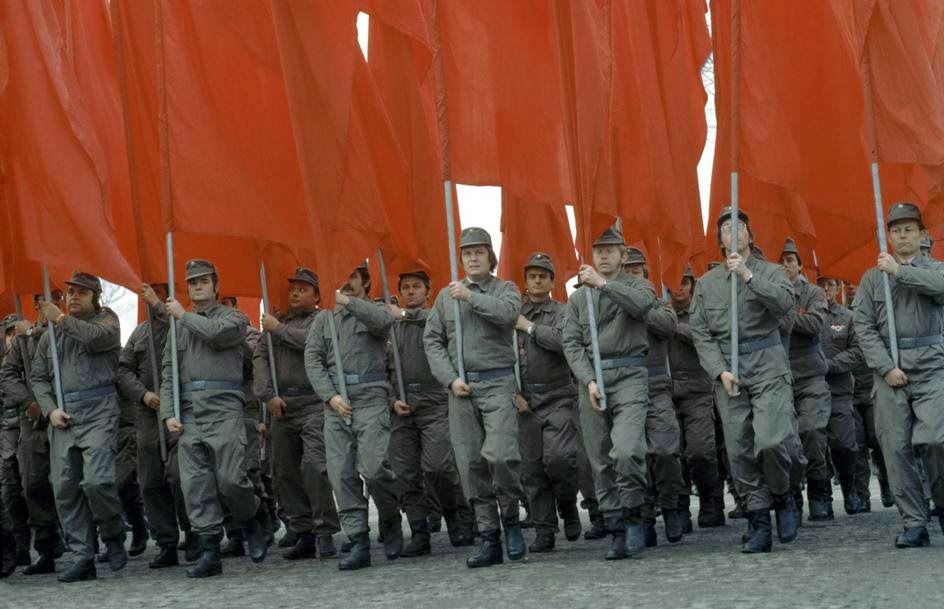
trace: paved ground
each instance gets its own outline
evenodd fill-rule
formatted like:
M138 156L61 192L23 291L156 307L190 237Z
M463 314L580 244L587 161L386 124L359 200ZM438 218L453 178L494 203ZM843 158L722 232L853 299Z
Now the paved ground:
M75 609L176 608L272 609L286 607L343 608L380 607L403 609L470 607L480 608L631 607L635 609L697 607L730 609L749 608L883 608L940 606L944 595L944 537L936 523L931 527L932 547L918 550L895 550L891 544L899 525L896 510L886 509L874 498L872 514L846 516L837 500L835 522L805 525L793 545L776 545L770 555L745 556L736 552L743 519L720 529L698 530L670 548L659 526L660 546L636 561L603 562L606 541L568 543L561 538L555 553L530 556L526 563L469 571L463 564L469 548L451 548L444 532L434 535L434 556L386 562L379 545L374 546L372 569L343 574L336 569L336 560L287 562L276 547L264 564L254 565L246 558L225 560L223 576L200 581L186 579L183 568L156 572L146 569L153 550L135 559L119 575L100 567L97 582L63 585L53 575L28 578L18 573L0 583L0 608ZM60 570L68 566L68 554L60 562Z

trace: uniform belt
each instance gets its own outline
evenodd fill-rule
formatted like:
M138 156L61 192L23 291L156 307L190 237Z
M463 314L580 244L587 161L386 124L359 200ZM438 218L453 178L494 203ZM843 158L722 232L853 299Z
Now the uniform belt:
M514 367L508 367L506 368L498 368L480 371L466 371L466 380L474 382L492 380L509 376L514 374Z
M284 397L307 397L315 395L313 389L309 388L287 387L289 388L280 388L280 395Z
M773 332L765 337L754 341L740 342L738 346L738 354L747 354L763 350L774 346L778 344L782 344L778 332ZM719 346L723 354L730 354L730 347L728 343L720 341Z
M544 383L525 383L523 387L525 391L530 394L539 393L545 393L559 389L567 386L573 384L572 379L568 376L557 380Z
M345 384L349 386L384 381L388 379L386 373L369 373L360 375L356 374L345 374ZM337 378L333 373L331 376L332 380L336 382Z
M181 388L183 392L188 392L210 390L225 390L240 391L242 387L241 383L233 381L205 380L200 380L182 384Z
M898 348L904 350L914 349L941 344L944 340L944 336L940 335L931 335L933 336L913 337L898 337ZM886 346L890 345L889 340L883 337Z
M405 391L408 393L422 393L438 391L446 391L443 387L437 383L405 383Z
M64 402L69 403L81 401L95 398L109 396L118 392L113 384L110 384L91 389L73 392L65 393L63 397Z
M684 370L672 369L672 378L676 381L699 380L707 380L707 374L702 370Z
M668 371L667 367L663 366L653 366L648 368L648 377L655 377L660 376L667 375Z
M645 358L640 356L629 356L627 357L613 358L601 360L601 369L605 370L630 367L645 367Z

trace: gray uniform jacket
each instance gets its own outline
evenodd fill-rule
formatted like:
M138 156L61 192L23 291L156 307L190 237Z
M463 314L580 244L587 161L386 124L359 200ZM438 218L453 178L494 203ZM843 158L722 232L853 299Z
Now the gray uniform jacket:
M800 379L824 375L828 372L828 365L822 342L826 325L826 307L827 303L823 289L811 284L801 275L793 283L796 296L796 306L790 315L792 319L789 343L789 354L791 370L795 379Z
M306 372L304 359L305 343L310 327L314 321L318 310L293 312L281 317L279 325L271 332L276 371L280 395L288 404L295 398L306 396L310 402L315 393ZM254 376L253 385L254 391L263 404L276 396L272 382L267 342L264 336L256 343L253 354Z
M864 362L864 357L858 343L855 333L852 313L837 303L827 303L826 329L829 337L826 350L829 366L829 372L826 378L833 396L852 396L854 388L853 371Z
M143 405L142 399L146 391L154 391L158 384L153 377L151 361L149 333L154 329L154 345L159 358L163 353L169 330L169 321L163 303L159 303L152 314L151 321L145 321L136 327L120 354L118 372L118 381L121 394L124 399L134 404ZM160 363L157 368L159 376L161 369Z

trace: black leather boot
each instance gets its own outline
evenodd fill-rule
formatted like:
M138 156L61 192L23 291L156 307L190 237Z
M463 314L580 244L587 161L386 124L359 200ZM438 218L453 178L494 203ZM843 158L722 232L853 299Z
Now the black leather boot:
M389 560L395 560L401 555L403 548L403 534L400 514L397 513L395 519L390 519L380 523L380 531L382 535L385 556Z
M655 526L655 519L643 518L641 525L645 536L645 547L648 548L657 547L658 543L658 539Z
M159 547L159 554L147 565L151 569L157 569L170 567L179 565L178 551L176 545L177 544L167 544Z
M843 497L844 509L847 515L854 515L862 512L861 503L860 499L855 490L854 481L848 478L843 477L839 479Z
M192 578L206 578L223 574L222 573L221 549L220 545L221 537L218 535L199 535L199 542L201 553L197 562L192 568L187 570L187 577Z
M195 534L189 531L185 532L185 539L183 545L184 555L185 561L189 563L198 560L202 552L200 545L199 537Z
M662 513L665 529L666 538L671 543L675 543L681 540L684 532L682 514L678 509L663 508Z
M626 511L624 518L624 522L626 533L626 548L628 556L634 558L640 557L647 546L647 534L641 513L641 509L637 507Z
M283 555L284 559L293 561L307 559L314 559L317 555L317 547L315 537L312 533L307 533L298 534L296 544Z
M528 548L529 552L536 553L544 553L554 551L556 543L555 534L553 530L545 528L536 528L536 534L534 542Z
M412 520L409 524L411 529L411 538L399 554L404 557L416 557L431 554L429 523L427 518Z
M778 540L782 543L791 543L796 537L799 526L799 512L795 503L794 496L790 494L773 497L773 506L776 513L777 529Z
M370 547L370 539L367 531L350 536L352 546L350 554L338 563L339 570L357 570L371 566Z
M124 568L128 561L128 554L124 548L125 533L123 532L116 537L106 541L107 550L106 551L110 568L113 572L118 571Z
M611 561L624 559L628 557L626 545L626 525L623 518L616 517L614 518L607 518L606 523L607 529L611 537L609 548L605 556L605 560Z
M697 521L699 528L711 528L725 525L725 519L723 497L719 496L705 495L699 494L699 512Z
M886 477L886 479L879 478L882 507L888 508L893 507L895 504L893 495Z
M807 493L809 516L809 521L828 521L834 519L830 494L830 480L808 480Z
M592 514L590 518L590 527L584 534L584 540L592 540L603 539L607 533L607 525L605 520L601 514Z
M905 528L903 532L895 538L895 547L901 549L915 548L929 546L930 542L929 535L926 527L917 527Z
M147 545L149 538L146 521L143 513L142 508L139 504L134 504L134 506L128 513L128 517L132 527L132 539L128 552L129 556L135 557L141 554L147 549Z
M501 537L499 529L481 531L481 542L478 550L472 555L468 557L466 562L468 568L477 568L486 567L503 563L503 553L501 543Z
M430 512L428 519L429 529L431 533L436 533L441 532L442 529L443 515L436 513ZM448 521L447 524L448 527Z
M316 541L319 557L324 559L337 557L338 552L333 540L333 535L320 535L316 537Z
M16 540L10 532L4 530L0 532L0 579L6 578L13 574L16 568Z
M771 551L772 547L772 528L770 510L768 509L748 511L747 516L751 525L752 532L749 537L742 546L741 552L746 554L761 553L767 553Z
M268 518L265 506L262 504L254 517L244 523L244 532L249 550L250 559L255 563L261 563L265 558L267 553L269 542L269 531L266 525Z
M97 577L95 562L92 557L76 559L68 569L58 577L58 581L65 583L71 583L81 581L86 581L95 580Z
M41 553L38 560L34 563L24 568L22 573L25 575L50 574L55 572L55 560L51 553Z
M523 559L527 553L527 546L522 533L522 526L517 516L513 516L503 521L505 536L505 550L510 561L518 561Z
M291 530L292 529L287 529L285 535L284 533L277 545L281 548L291 548L295 546L297 542L298 538L298 534Z
M565 537L568 541L576 541L580 536L582 532L582 526L576 502L576 498L575 500L564 503L559 506L559 511L564 524L563 528Z

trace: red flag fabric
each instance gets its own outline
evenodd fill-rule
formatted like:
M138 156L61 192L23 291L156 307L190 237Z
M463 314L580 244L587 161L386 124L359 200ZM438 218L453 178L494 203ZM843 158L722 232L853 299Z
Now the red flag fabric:
M503 193L501 222L502 246L499 259L498 276L516 283L523 294L525 289L524 266L532 253L543 252L550 256L555 268L555 283L552 296L561 303L567 301L566 281L576 275L579 267L566 211L564 204L548 205L517 200L511 194Z
M109 161L108 140L94 120L88 91L77 74L84 76L85 55L67 47L66 24L59 4L51 0L11 0L0 7L4 52L0 97L0 121L5 127L0 136L0 151L4 168L5 198L24 258L66 268L77 268L126 285L138 282L135 253L127 249L127 241L119 238L121 187ZM100 21L89 26L101 28Z
M407 211L411 195L409 177L404 156L397 142L365 60L357 47L355 32L355 4L350 1L313 3L291 0L273 0L272 9L298 157L303 171L305 197L313 214L316 234L314 242L322 283L331 290L340 287L354 268L383 244L386 250L406 259L416 258L411 215ZM333 293L322 289L327 305L333 302Z

